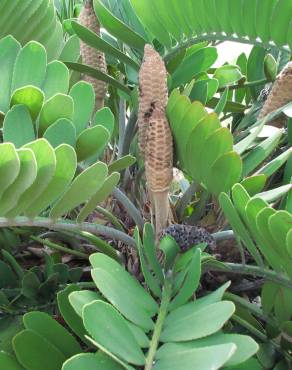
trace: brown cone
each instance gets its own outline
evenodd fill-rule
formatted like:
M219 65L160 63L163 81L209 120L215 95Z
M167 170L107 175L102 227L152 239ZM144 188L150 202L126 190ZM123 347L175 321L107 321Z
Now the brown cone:
M282 71L274 83L270 92L266 100L260 113L258 118L261 119L270 113L280 108L286 104L292 101L292 62L289 62ZM286 121L286 117L280 117L268 123L270 125L277 127L282 127Z
M167 226L169 217L169 210L168 195L173 173L173 143L171 131L165 113L168 98L167 81L167 74L164 63L159 54L149 45L145 45L144 59L139 74L139 109L138 116L139 138L139 147L141 152L144 157L146 178L151 200L152 206L154 210L156 222L156 236Z
M83 42L81 41L80 47L81 51L82 60L83 64L87 65L99 70L104 73L107 73L107 69L106 64L104 53L92 48ZM79 16L79 23L93 32L100 36L100 25L96 16L92 5L92 1L86 1L84 6ZM95 92L96 100L95 109L98 110L104 106L104 101L107 89L107 85L105 82L97 80L93 77L84 75L83 78L86 81L92 84Z
M139 150L144 157L145 149L146 133L150 118L155 108L157 108L163 112L164 112L166 107L168 98L167 81L167 72L163 61L159 54L155 51L151 45L146 45L144 51L144 58L139 73L139 109L138 116L139 138Z

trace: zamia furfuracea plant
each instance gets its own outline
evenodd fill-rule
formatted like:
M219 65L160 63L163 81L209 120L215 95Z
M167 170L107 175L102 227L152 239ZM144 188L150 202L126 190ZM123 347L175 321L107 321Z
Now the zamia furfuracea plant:
M100 253L91 255L90 260L92 267L91 274L98 291L80 290L73 287L66 297L62 291L58 297L59 307L67 323L73 324L72 328L85 341L89 342L99 352L78 354L67 360L62 367L63 370L84 369L90 370L101 369L119 370L123 369L168 370L190 370L195 369L206 370L223 368L230 369L242 363L248 364L249 359L258 349L256 342L248 336L236 334L222 328L235 311L234 303L221 299L229 284L228 282L215 291L200 298L194 298L199 284L201 271L201 262L205 259L202 244L189 250L186 254L178 255L179 248L173 239L168 236L161 241L160 246L165 258L162 267L157 260L154 232L150 224L146 224L144 229L143 246L137 228L135 235L145 281L147 285L146 289L117 262ZM79 327L74 326L73 317L78 317Z
M168 221L169 213L168 194L173 175L172 173L173 169L173 148L171 131L167 120L165 111L168 99L167 82L167 75L165 65L159 54L155 51L151 45L145 45L144 57L139 74L139 109L138 116L139 138L139 147L141 152L144 157L146 178L152 204L155 210L156 224L156 233L159 234L165 227Z

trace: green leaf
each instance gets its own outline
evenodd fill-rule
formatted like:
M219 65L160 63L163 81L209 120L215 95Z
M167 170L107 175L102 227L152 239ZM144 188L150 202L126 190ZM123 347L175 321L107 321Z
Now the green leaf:
M288 42L287 36L288 36L289 25L291 20L290 16L292 11L292 6L291 2L288 2L283 0L279 0L276 4L273 10L271 21L270 21L273 26L271 28L271 36L277 46L286 45ZM279 13L281 15L279 18Z
M9 370L24 370L24 369L17 361L15 357L8 353L1 351L0 354L0 366L2 369Z
M187 144L191 133L196 127L203 119L207 119L207 112L204 107L200 102L193 102L192 104L188 104L187 109L184 111L180 121L177 121L175 112L171 115L170 120L171 125L173 132L175 129L175 141L177 148L179 160L183 166L186 166L187 162L186 154ZM180 110L181 108L177 105L174 110ZM180 104L178 101L178 105Z
M286 240L288 232L292 229L292 216L289 212L285 211L278 211L278 212L269 218L269 227L274 241L282 252L286 251ZM283 253L283 257L287 259L287 253Z
M124 156L113 162L108 166L109 172L110 175L113 172L118 172L123 170L131 166L136 162L136 158L129 154L129 155Z
M138 282L121 267L119 263L104 255L98 253L90 256L90 261L93 267L92 273L92 277L97 287L108 300L129 320L146 330L149 330L153 328L153 323L151 318L158 310L157 304L153 299L142 287Z
M256 216L254 216L254 219L257 233L262 241L261 248L262 251L269 263L276 271L280 271L285 270L291 278L291 262L289 258L284 260L281 257L281 250L279 250L277 242L274 244L273 240L268 223L269 219L271 215L275 214L276 211L270 207L261 207L257 212ZM260 198L258 201L263 202Z
M130 330L134 336L138 344L141 348L148 348L150 343L150 340L142 329L136 325L126 320L126 322Z
M187 302L194 293L198 287L200 281L201 271L201 253L200 249L197 249L194 254L192 259L188 267L186 275L183 283L181 287L179 292L171 302L169 308L171 311L181 306Z
M224 301L202 306L200 305L196 306L196 301L183 306L173 311L167 316L161 336L161 341L164 342L174 341L178 342L197 339L214 333L221 329L227 320L231 317L234 312L235 308L233 303L228 301ZM208 318L208 320L202 320L202 316Z
M262 191L265 185L267 178L264 174L259 174L261 175L256 175L249 177L245 178L241 183L242 186L246 189L250 196L253 196Z
M47 62L46 50L42 45L35 41L30 41L21 49L16 59L15 64L13 75L12 85L11 92L13 93L15 90L25 86L30 85L37 87L41 87L45 77Z
M36 274L32 272L28 271L24 276L22 280L22 286L21 293L26 297L32 299L36 298L40 284L40 282Z
M105 348L127 362L137 365L143 365L145 361L144 355L132 333L126 323L125 319L119 314L117 310L107 303L100 301L95 301L88 304L83 308L83 319L85 327L96 342L101 344ZM112 323L109 331L108 323Z
M54 95L59 94L65 94L68 92L69 84L69 70L64 64L57 60L55 60L47 65L46 76L42 86L42 91L44 92L46 100L51 99Z
M103 51L106 55L110 55L115 58L116 58L121 62L123 62L131 67L138 72L140 66L132 59L118 49L114 47L110 44L104 40L95 33L86 28L74 21L72 21L71 24L74 31L81 40L91 47L97 50ZM121 35L119 35L120 40Z
M208 70L213 64L216 60L218 56L216 48L212 47L205 47L207 48L202 48L197 51L189 56L186 57L175 71L172 76L172 87L174 88L188 82L195 76L200 73Z
M5 112L9 109L10 100L11 96L11 88L13 72L16 57L19 52L21 45L10 35L9 35L0 40L0 87L1 85L0 94L0 111Z
M87 127L91 117L94 108L95 100L95 96L92 84L82 81L80 81L71 88L70 92L70 96L72 97L74 104L74 112L72 120L76 129L76 134L78 135Z
M257 194L256 197L259 197L266 201L268 204L277 200L288 193L292 188L292 184L287 184L289 185L284 185L277 188L273 189Z
M210 170L215 162L219 158L224 154L233 150L233 138L228 128L224 127L220 127L222 128L217 129L207 137L204 146L202 150L201 155L204 160L201 160L199 164L200 170L199 168L199 173L201 173L202 179L206 178L210 172Z
M120 174L116 172L113 172L107 177L101 186L97 191L88 201L84 207L83 207L78 215L77 220L79 222L83 222L86 218L95 208L98 204L104 200L110 195L114 188L118 183L120 178Z
M266 159L277 146L283 134L283 130L279 130L279 131L269 137L249 152L247 156L243 159L243 176L247 176L249 174L262 162Z
M79 38L75 35L71 35L73 36L69 37L64 46L60 54L59 59L59 60L63 61L67 61L76 62L80 57L80 43ZM65 22L64 20L63 25L65 28ZM70 25L71 27L71 23L70 21Z
M276 79L277 75L277 63L272 54L267 54L264 59L264 70L267 80L272 82Z
M71 293L76 291L80 292L80 288L76 285L73 284L68 286L64 290L57 292L57 299L58 307L64 319L67 324L76 335L84 342L88 345L89 343L85 338L86 333L86 329L84 327L83 322L79 315L75 311L70 303L68 298Z
M72 292L69 296L69 301L72 306L77 314L81 317L82 317L82 311L85 306L86 305L95 301L99 300L103 300L102 296L98 293L94 291L84 290L80 291L76 291Z
M246 361L252 356L256 353L259 347L257 343L250 337L245 335L233 334L227 334L219 332L213 335L193 341L181 344L176 345L185 349L185 350L189 349L202 348L231 343L235 344L237 348L235 352L231 357L225 364L227 366L232 366L237 365ZM158 352L158 356L166 356L167 345L164 345Z
M242 104L229 100L228 99L223 109L223 112L226 113L242 113L246 110L246 106ZM209 108L215 109L218 105L220 101L220 99L216 97L212 97L207 103L206 106Z
M229 92L228 88L229 87L225 88L225 89L213 111L219 115L224 111L224 109L226 106Z
M257 174L263 174L267 176L268 177L270 176L278 170L290 157L292 153L292 148L290 148L288 149L268 163L263 167L257 171Z
M50 213L50 217L54 219L60 217L67 212L71 210L92 197L101 186L105 180L108 171L106 165L100 162L98 162L88 168L76 177L72 183L69 188L57 203L53 207Z
M10 265L0 260L0 288L4 288L15 287L18 285L17 277L11 268Z
M44 210L66 190L71 182L74 176L76 170L77 164L76 155L74 149L64 143L55 149L56 163L56 167L55 172L51 180L48 184L46 188L34 202L25 213L30 217L34 217Z
M199 101L203 104L206 104L207 100L208 90L207 80L200 80L196 82L195 82L190 94L189 94L191 101Z
M13 339L13 346L16 356L18 360L26 369L33 370L61 370L62 365L66 358L59 350L40 335L35 332L31 330L26 329L17 334Z
M4 261L8 262L16 274L21 281L24 275L24 271L23 269L13 256L9 252L4 249L2 249L2 253Z
M72 122L67 119L61 118L54 123L50 126L48 128L45 132L43 136L52 146L54 148L55 148L62 144L67 144L73 147L74 148L75 147L76 139L76 130Z
M106 128L100 125L88 128L81 133L78 137L76 143L76 150L78 162L82 161L89 158L104 149L109 140L110 136Z
M68 360L63 364L62 370L81 370L85 369L92 370L123 370L124 368L100 351L94 354L92 353L84 353L74 356Z
M186 348L184 345L172 343L167 343L160 348L164 350L160 356L159 352L157 358L157 363L154 365L153 370L175 370L198 369L203 370L218 369L222 367L233 354L236 350L236 346L232 343L224 344L202 348L196 348L192 349ZM165 354L167 351L167 357Z
M287 233L286 240L286 244L289 255L292 257L292 230L291 230Z
M137 49L143 50L144 46L146 42L142 37L131 29L125 24L117 18L104 6L102 2L98 0L94 0L94 6L95 12L98 18L101 23L111 34L130 46Z
M248 59L247 68L247 76L248 82L256 81L258 80L265 79L264 66L264 59L266 54L266 50L263 48L259 46L254 46L251 51ZM250 90L253 100L256 100L259 94L262 89L262 86L253 86L255 87L250 87ZM257 18L261 18L261 15L260 17Z
M157 297L161 297L161 290L159 285L157 281L150 270L149 270L145 259L144 252L142 248L140 236L138 227L136 227L134 233L134 235L136 243L138 250L141 268L146 283L152 293Z
M270 315L273 309L278 292L280 287L278 285L268 281L264 283L261 294L263 312L267 315Z
M143 247L145 255L149 264L155 275L159 280L162 285L164 281L164 279L162 269L157 257L154 233L152 225L149 223L145 223L143 231Z
M224 66L217 68L214 74L214 78L218 80L219 82L219 88L223 87L224 86L228 86L233 84L238 81L243 77L240 70L238 66L234 65L224 65Z
M15 105L25 105L29 111L32 118L34 120L36 119L42 107L44 99L44 95L42 91L38 88L33 86L25 86L14 91L14 92L11 98L10 105L12 107Z
M203 150L207 137L220 127L220 123L218 117L215 113L211 113L199 122L191 132L189 136L186 148L185 161L188 171L194 179L201 180L200 165L201 160L202 162L201 151Z
M169 235L165 235L160 241L159 244L159 248L163 253L164 260L163 263L163 267L165 271L173 270L172 269L174 265L175 261L175 260L180 251L180 248L174 238Z
M100 125L104 127L109 131L111 137L112 135L114 130L115 124L115 118L112 112L108 107L104 107L96 112L93 121L93 126Z
M29 209L30 206L34 204L34 202L43 192L47 187L51 180L55 172L56 164L56 159L55 154L53 149L47 141L43 139L40 139L25 145L24 147L32 150L36 159L37 167L37 175L35 180L33 183L20 197L16 207L11 210L8 214L8 217L14 217L18 215L24 211Z
M71 69L75 71L83 73L92 77L98 80L104 81L105 82L120 90L121 92L126 94L129 97L131 97L131 90L117 80L107 74L104 73L99 70L93 68L89 66L78 63L69 62L65 62L66 66Z
M238 154L242 154L244 151L248 149L248 148L254 141L257 137L259 133L260 133L266 122L266 118L265 118L260 121L259 120L259 124L256 129L247 136L242 140L237 143L234 147L234 149Z
M3 126L3 138L5 142L12 142L17 149L24 145L34 140L35 140L35 135L34 128L31 117L28 110L25 106L14 106L5 116Z
M59 93L53 96L53 97L46 101L42 108L40 113L38 133L39 136L42 136L48 127L61 118L66 118L64 119L72 120L74 109L74 105L73 100L70 96Z
M245 244L248 250L256 261L258 265L262 265L262 260L260 255L253 241L241 220L237 212L230 199L226 193L221 193L219 197L219 201L224 213L232 227L235 232Z
M15 181L19 173L20 169L20 161L17 154L15 147L12 143L2 143L0 146L0 199L6 189Z
M25 328L34 331L45 339L50 343L56 347L66 358L68 358L80 352L81 348L76 339L66 329L50 316L47 313L34 311L27 313L23 316L23 320Z
M204 180L208 190L209 191L217 195L218 195L223 191L227 191L240 179L242 171L242 164L241 157L235 152L228 152L223 155L215 161L208 175Z
M16 316L8 315L10 316L2 317L0 320L0 349L1 347L0 356L3 350L4 351L8 353L13 353L12 342L13 337L19 332L24 329L23 328L22 320L21 316Z
M190 131L194 129L195 125L194 124L188 125L189 112L192 111L193 114L196 114L196 119L200 115L204 116L204 110L203 105L199 102L195 102L191 105L189 98L184 95L177 95L175 92L178 90L174 90L169 100L167 108L167 113L169 118L172 131L175 139L178 141L179 133L184 130L180 129L183 124L186 130L190 126ZM187 138L188 140L189 134Z

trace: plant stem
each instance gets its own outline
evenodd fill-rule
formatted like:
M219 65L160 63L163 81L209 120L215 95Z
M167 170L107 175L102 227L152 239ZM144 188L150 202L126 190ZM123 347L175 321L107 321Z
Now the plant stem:
M118 150L118 154L117 159L121 158L124 144L125 137L126 119L126 104L124 99L122 98L120 98L119 107L119 135Z
M229 293L230 292L225 292L223 298L234 302L247 309L255 316L262 320L271 325L276 326L277 324L273 318L269 317L263 313L263 311L255 304L249 302L248 300L241 297L235 294Z
M222 231L214 233L212 235L216 241L226 240L231 239L235 239L235 235L233 231L234 230L225 230L227 231Z
M93 245L101 252L111 257L117 261L120 262L120 260L119 253L109 244L97 236L87 232L82 231L78 233L82 238L88 241Z
M144 226L144 221L139 211L136 207L131 201L120 189L116 187L113 191L113 194L116 198L125 208L129 214L135 222L141 231L142 230Z
M247 265L232 263L224 263L225 267L219 267L219 265L213 266L208 266L207 269L213 271L222 271L239 274L256 276L265 278L265 279L276 283L289 288L292 288L292 281L284 276L274 271L263 268L257 266Z
M72 232L86 231L95 235L101 235L108 238L121 241L131 247L136 248L136 244L134 239L128 235L116 229L101 225L86 222L78 223L72 221L61 219L55 220L48 218L43 217L39 217L32 219L22 216L11 219L9 219L4 217L0 217L0 228L7 227L13 227L24 226L46 228L52 230L62 230Z
M118 219L110 212L106 209L100 206L97 206L96 209L99 213L106 217L112 224L114 226L119 230L122 231L124 231L124 229L122 225Z
M150 344L149 351L147 355L145 366L144 370L150 370L153 368L155 355L157 350L162 329L167 313L169 303L171 298L171 294L172 288L170 280L167 277L165 280L165 284L163 289L161 302L159 311L152 338Z
M268 43L264 43L261 41L253 40L249 40L245 38L237 37L236 36L224 35L221 33L213 33L194 37L186 40L186 41L178 43L178 45L167 53L164 58L165 62L169 62L176 54L185 49L193 45L194 44L199 43L205 41L231 41L238 42L246 44L250 44L257 45L263 47L268 47L273 46ZM283 50L287 51L287 48L281 46L281 50Z
M73 255L86 259L88 259L88 255L85 253L68 248L55 243L50 241L49 240L40 238L35 236L31 236L30 238L40 243L41 244L45 245L50 248L56 250Z
M122 150L121 152L121 156L123 156L129 154L130 145L135 132L136 123L137 119L137 115L134 109L131 113L126 126Z
M76 285L81 289L96 289L96 286L94 282L78 282L73 284ZM72 284L61 284L58 286L62 289L64 289L68 286Z
M242 88L246 88L261 85L263 85L269 82L267 79L262 79L254 81L243 83L245 84L239 84L227 86L229 90L233 90ZM226 88L226 86L219 88L217 92L223 92Z
M234 314L231 319L235 321L239 324L244 327L251 332L251 333L262 341L265 342L268 340L265 334L264 334L249 323L238 316Z

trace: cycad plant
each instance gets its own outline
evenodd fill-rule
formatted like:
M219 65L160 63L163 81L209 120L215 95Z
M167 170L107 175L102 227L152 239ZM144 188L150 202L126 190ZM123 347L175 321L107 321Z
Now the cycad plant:
M7 370L105 370L132 369L140 370L221 369L286 370L291 367L291 200L291 20L292 2L288 0L223 1L129 0L57 1L59 21L50 0L20 2L18 14L12 2L4 1L0 4L4 37L0 41L0 101L1 119L0 170L0 301L0 368ZM248 43L253 46L249 54L241 53L233 63L218 64L218 44L226 40Z

